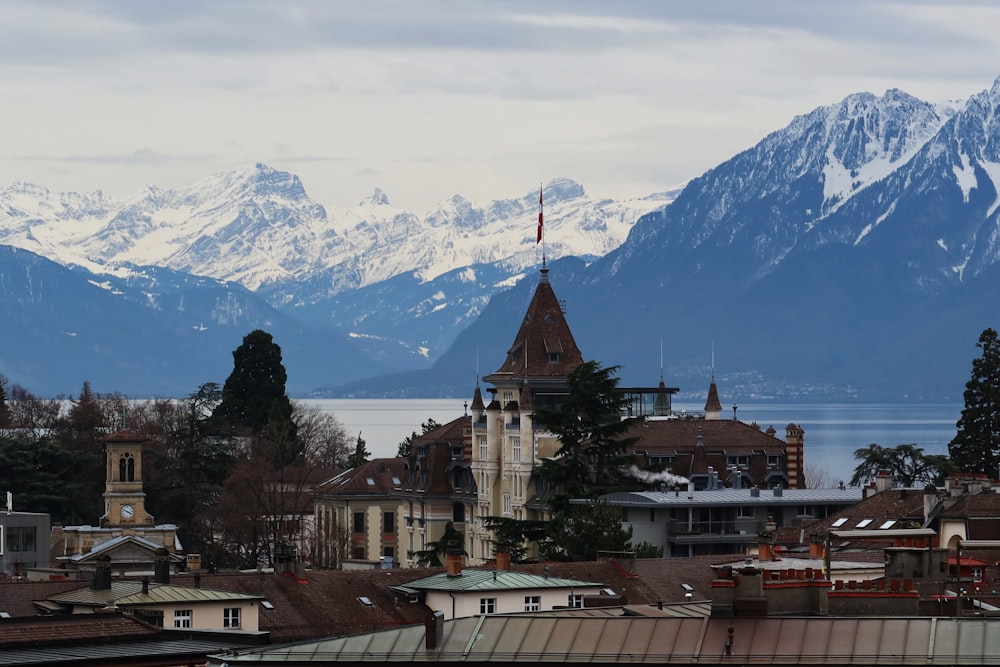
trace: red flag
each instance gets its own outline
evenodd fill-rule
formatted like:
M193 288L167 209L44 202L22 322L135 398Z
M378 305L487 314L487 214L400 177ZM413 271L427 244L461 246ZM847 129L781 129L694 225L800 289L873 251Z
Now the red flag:
M536 245L541 242L542 238L543 226L543 220L542 205L543 207L542 189L540 188L539 204L540 208L538 217L537 234Z

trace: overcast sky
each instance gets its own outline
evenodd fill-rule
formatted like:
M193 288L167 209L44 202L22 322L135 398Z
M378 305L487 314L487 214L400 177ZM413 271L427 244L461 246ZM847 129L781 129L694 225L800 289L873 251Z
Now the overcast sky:
M352 205L381 186L395 205L422 213L455 193L477 200L519 196L555 176L577 179L592 196L629 197L661 191L696 176L788 124L792 118L856 92L899 88L928 101L963 99L991 86L1000 73L1000 3L967 0L805 1L534 0L530 1L320 0L6 1L0 7L0 184L27 180L53 189L127 196L149 185L168 187L190 184L213 173L260 162L300 175L309 194L323 205Z

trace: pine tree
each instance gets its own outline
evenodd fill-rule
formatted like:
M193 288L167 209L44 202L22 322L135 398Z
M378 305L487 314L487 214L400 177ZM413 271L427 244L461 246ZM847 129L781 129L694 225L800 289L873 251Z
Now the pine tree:
M261 330L254 330L244 338L242 343L233 353L235 367L223 386L221 401L213 413L213 418L229 427L248 434L260 434L270 425L271 430L279 432L290 441L296 441L296 429L292 417L292 407L285 390L287 375L282 362L281 350L270 334Z
M354 453L348 457L348 466L352 468L358 467L367 462L370 455L366 448L366 442L362 437L361 431L359 432Z
M973 360L971 377L964 393L965 406L956 425L958 433L949 444L949 453L953 462L961 471L986 474L992 477L997 474L1000 463L1000 343L996 330L989 328L981 333L977 345L982 351L981 356Z

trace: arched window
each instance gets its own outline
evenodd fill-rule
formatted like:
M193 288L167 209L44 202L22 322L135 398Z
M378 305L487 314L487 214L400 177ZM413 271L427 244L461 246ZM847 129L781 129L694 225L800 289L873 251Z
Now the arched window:
M123 482L128 481L135 481L135 460L129 453L123 453L119 460L119 481Z

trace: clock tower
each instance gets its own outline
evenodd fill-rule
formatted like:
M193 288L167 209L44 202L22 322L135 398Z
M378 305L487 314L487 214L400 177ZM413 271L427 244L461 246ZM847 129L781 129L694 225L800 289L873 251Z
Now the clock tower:
M146 512L142 480L142 458L143 446L148 439L130 431L119 431L106 440L107 465L105 498L105 512L100 521L100 527L130 528L149 527L154 526L154 518Z

